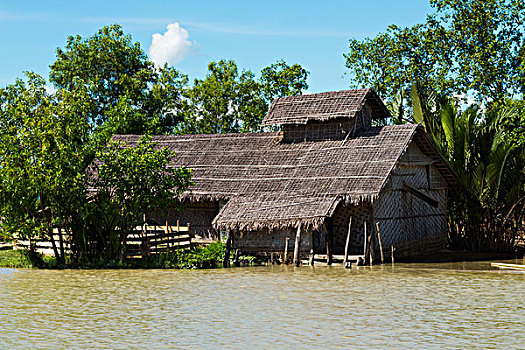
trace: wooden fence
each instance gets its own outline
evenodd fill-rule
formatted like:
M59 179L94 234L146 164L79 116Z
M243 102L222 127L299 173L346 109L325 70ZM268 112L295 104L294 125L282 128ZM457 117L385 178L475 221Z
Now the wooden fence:
M180 226L177 222L177 225L171 226L167 224L163 226L151 225L137 226L131 235L129 235L126 242L126 249L127 257L140 257L163 252L168 252L182 248L189 248L191 245L191 236L190 225L184 226Z
M190 248L191 244L191 233L189 224L186 226L181 226L177 221L177 225L147 225L137 226L127 238L126 243L126 258L138 258L163 252L169 252L178 249ZM36 247L36 251L46 255L54 255L51 241L45 240L14 240L14 249L27 249L32 244ZM70 253L70 239L69 235L63 232L62 236L64 249L66 254ZM53 231L53 237L58 249L60 249L60 239L58 230L56 227Z

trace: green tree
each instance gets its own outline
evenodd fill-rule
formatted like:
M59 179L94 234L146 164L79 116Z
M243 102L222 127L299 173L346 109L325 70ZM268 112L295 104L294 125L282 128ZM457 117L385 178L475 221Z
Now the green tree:
M447 96L470 93L479 102L498 105L508 98L512 98L525 90L525 59L525 42L523 22L525 18L525 6L522 1L510 0L431 0L430 2L435 11L427 17L425 23L405 28L390 26L385 33L360 41L354 39L350 40L349 52L345 54L346 64L350 71L354 86L372 86L389 102L394 101L397 94L401 94L402 110L411 105L410 88L413 81L419 81L424 89L423 93L427 95L434 93ZM394 111L397 116L400 111Z
M131 133L140 134L148 132L160 133L171 132L176 122L176 111L180 107L182 88L187 83L187 77L172 68L166 66L156 69L137 42L133 42L130 35L125 35L120 25L105 26L90 38L82 38L81 36L69 37L65 49L57 48L57 59L50 67L50 80L57 88L72 91L82 88L86 90L89 97L88 120L94 129L102 127L107 129L105 133L106 139L114 133Z
M150 137L142 137L136 145L127 145L123 142L110 141L105 149L97 153L97 160L90 169L89 187L94 191L86 205L85 227L82 233L74 237L78 260L99 261L120 260L124 259L126 238L136 226L141 224L142 214L152 208L174 207L177 202L178 195L185 191L191 183L191 170L184 168L176 168L169 166L174 153L165 148L158 148Z
M276 97L300 94L308 87L306 80L309 73L298 64L290 66L281 60L262 70L260 79L256 79L255 75L250 71L243 70L240 74L236 63L232 60L221 60L217 62L211 62L208 66L208 73L205 79L195 79L194 85L186 90L187 101L187 109L181 109L182 120L177 128L177 133L216 133L249 132L259 131L261 122L268 109L269 105Z
M64 257L63 251L59 253L52 235L53 226L61 224L67 214L67 208L78 204L78 200L83 195L83 171L91 159L85 157L83 144L89 127L78 113L69 113L57 96L51 96L47 93L44 79L34 73L27 73L27 83L20 79L14 84L0 90L0 189L2 225L7 232L26 239L41 237L51 240L57 258L63 261Z
M308 89L307 79L309 72L298 64L288 65L283 59L261 70L261 82L267 103L271 103L275 98L302 94L302 92Z

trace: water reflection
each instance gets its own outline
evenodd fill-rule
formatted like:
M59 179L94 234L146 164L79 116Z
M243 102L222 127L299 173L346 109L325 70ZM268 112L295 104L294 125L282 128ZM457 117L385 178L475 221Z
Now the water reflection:
M73 270L60 271L0 269L0 344L2 348L176 348L199 349L234 348L309 348L313 347L362 349L379 348L397 349L454 348L523 348L525 316L525 274L499 271L491 268L489 263L457 263L459 264L406 265L363 267L346 270L341 267L320 266L296 268L283 266L194 271L160 270Z

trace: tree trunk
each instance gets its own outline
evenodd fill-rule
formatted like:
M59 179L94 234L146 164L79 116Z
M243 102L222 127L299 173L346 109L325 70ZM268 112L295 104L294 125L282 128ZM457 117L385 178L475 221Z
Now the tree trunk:
M64 243L63 239L62 228L58 226L59 245L60 251L60 262L61 264L65 264L65 256Z
M223 267L229 267L230 265L230 253L232 242L232 230L228 230L228 235L226 243L226 249L224 258L223 263Z

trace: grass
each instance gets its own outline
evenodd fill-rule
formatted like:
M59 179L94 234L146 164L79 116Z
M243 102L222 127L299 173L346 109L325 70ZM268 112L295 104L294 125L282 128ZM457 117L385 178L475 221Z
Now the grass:
M47 257L37 253L23 250L15 250L8 248L10 249L0 249L0 268L51 268L56 266L56 260L52 257Z

